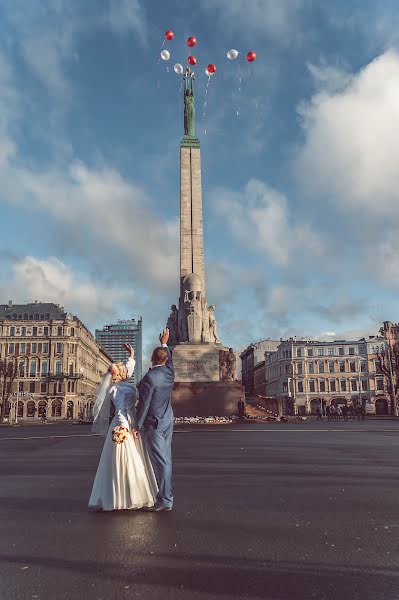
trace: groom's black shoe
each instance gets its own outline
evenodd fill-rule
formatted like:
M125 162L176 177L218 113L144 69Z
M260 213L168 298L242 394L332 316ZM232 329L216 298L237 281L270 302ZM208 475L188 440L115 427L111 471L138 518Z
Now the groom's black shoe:
M147 507L143 510L150 512L154 512L171 511L172 509L172 507L168 507L162 504L157 502L156 504L150 507Z

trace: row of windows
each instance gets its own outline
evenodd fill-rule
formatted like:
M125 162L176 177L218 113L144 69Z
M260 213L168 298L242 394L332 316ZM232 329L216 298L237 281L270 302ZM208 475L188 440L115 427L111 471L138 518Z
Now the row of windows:
M35 353L44 354L49 354L49 342L40 343L35 342L29 343L22 342L18 344L11 342L8 345L8 355L18 354L16 355L25 354ZM64 344L60 343L55 343L55 354L62 354L64 349ZM68 348L70 354L74 354L76 349L76 344L66 344L67 350Z
M35 377L38 375L39 371L38 365L36 359L29 362L28 370L25 362L20 362L18 366L18 376L23 378L23 377L27 376L26 373L29 373L29 377ZM40 368L40 372L41 376L46 376L49 372L49 365L48 361L41 361ZM63 374L61 361L56 361L54 367L55 365L55 374L59 375ZM75 375L75 368L73 363L70 363L68 369L68 375Z
M327 372L332 373L339 372L343 373L350 372L355 373L359 372L359 362L355 361L326 361L328 362L320 361L310 361L306 363L306 369L308 374L323 373ZM303 363L296 363L296 368L295 370L296 374L301 375L305 373ZM378 360L374 360L374 371L378 374L382 374L381 366ZM360 361L360 372L367 372L368 364L366 361ZM286 364L284 371L287 376L291 373L291 364ZM278 373L276 368L270 372L274 377ZM279 366L279 374L282 375L282 370Z
M17 330L15 326L9 326L9 336L12 337L19 335L22 337L24 337L28 335L32 335L34 337L41 334L45 336L50 336L50 328L47 326L40 328L36 327L38 326L34 326L30 329L24 326L23 326ZM64 334L64 330L62 326L58 326L57 329L57 333L52 335L63 336ZM75 333L75 328L71 326L70 331L70 336L74 337ZM6 335L6 333L3 334Z
M354 392L359 391L359 382L355 379L347 380L349 379L342 379L338 381L334 379L328 380L321 380L317 382L314 380L308 380L308 392L315 392L317 391L322 392L343 392L352 391ZM376 390L380 391L384 391L384 380L380 378L376 380ZM369 383L368 379L361 379L361 391L369 391ZM303 381L297 381L297 390L299 393L303 393L307 383ZM283 387L283 391L288 391L288 384L284 381ZM316 389L316 383L318 383L318 389Z
M40 393L45 394L50 394L53 392L54 394L62 392L62 381L59 381L52 384L45 382L40 382ZM32 393L36 393L37 387L35 382L29 382L27 385L23 382L19 382L18 390L20 394L26 392ZM76 385L74 381L68 381L66 389L68 393L74 393L75 391Z

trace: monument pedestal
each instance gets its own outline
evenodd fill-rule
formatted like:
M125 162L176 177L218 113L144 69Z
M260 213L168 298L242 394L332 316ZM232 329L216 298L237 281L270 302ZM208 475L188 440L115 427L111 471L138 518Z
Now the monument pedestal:
M220 344L194 343L178 344L173 350L173 360L175 371L175 384L172 396L172 405L176 416L230 416L238 413L238 402L245 397L245 390L239 382L229 379L224 367L224 360L229 349Z
M240 382L226 382L222 381L216 382L176 382L172 394L172 404L175 416L178 417L184 416L188 417L203 416L230 416L234 414L238 414L238 402L245 397L245 391Z

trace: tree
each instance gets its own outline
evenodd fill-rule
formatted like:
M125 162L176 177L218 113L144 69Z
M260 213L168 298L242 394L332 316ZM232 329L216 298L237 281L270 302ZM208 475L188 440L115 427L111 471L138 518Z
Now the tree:
M399 342L395 342L392 348L388 340L385 349L381 352L377 353L377 363L386 381L387 385L388 394L390 398L391 412L392 416L398 416L397 398L399 390Z
M17 358L14 362L5 360L0 360L0 399L1 403L0 412L0 423L4 422L5 418L6 407L10 397L12 390L13 383L17 375L18 371Z

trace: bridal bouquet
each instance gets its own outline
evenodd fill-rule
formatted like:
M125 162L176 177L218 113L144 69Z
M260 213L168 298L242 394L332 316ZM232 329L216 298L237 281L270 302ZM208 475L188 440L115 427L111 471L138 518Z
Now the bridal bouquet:
M112 439L114 443L120 444L124 443L128 438L129 432L127 428L123 426L118 426L113 429L112 434Z

